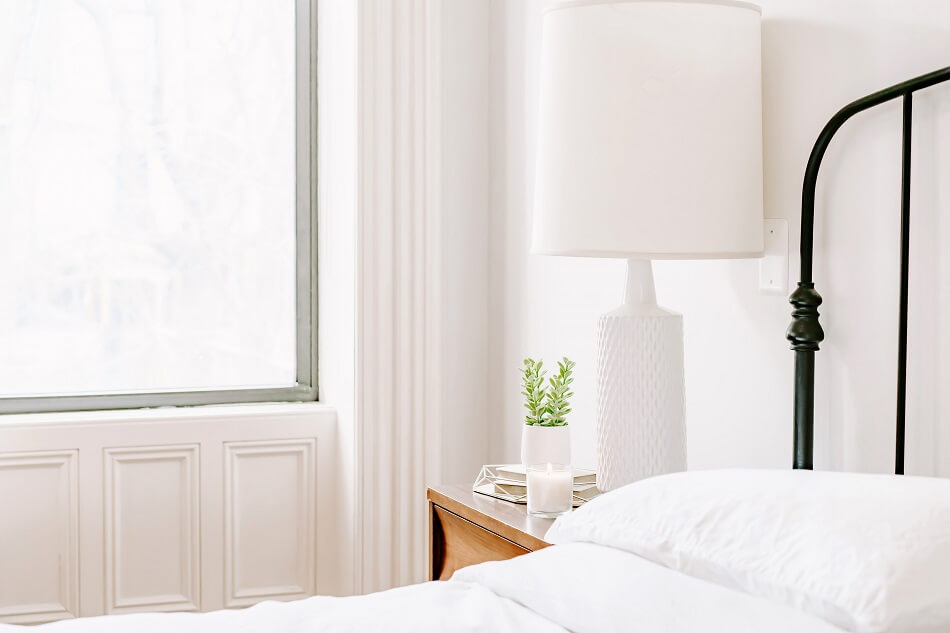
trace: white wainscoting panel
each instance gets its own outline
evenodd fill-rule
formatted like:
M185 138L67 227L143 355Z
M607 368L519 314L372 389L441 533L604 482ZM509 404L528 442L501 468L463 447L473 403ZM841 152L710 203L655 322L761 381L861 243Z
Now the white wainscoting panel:
M199 445L192 445L105 449L104 454L105 510L104 521L105 543L105 611L110 614L131 611L184 611L200 609L199 480Z
M316 439L302 439L286 441L235 442L225 443L225 580L225 608L246 606L264 599L293 599L311 595L315 588L316 494Z
M2 513L0 526L0 620L13 623L31 623L57 620L78 615L78 536L77 449L51 452L8 453L0 454L0 506Z
M349 486L338 468L337 412L318 403L275 403L254 405L0 416L0 622L33 624L71 617L150 611L204 611L247 605L266 599L296 599L319 593L342 595L354 592L345 568L354 557L339 535L354 534L352 513L341 511L340 490Z

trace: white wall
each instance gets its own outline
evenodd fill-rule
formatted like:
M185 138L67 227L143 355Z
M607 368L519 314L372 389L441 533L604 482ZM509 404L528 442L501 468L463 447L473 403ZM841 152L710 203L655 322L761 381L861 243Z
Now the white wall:
M444 0L441 5L442 31L441 53L442 69L442 138L441 225L443 256L441 292L443 306L441 347L442 369L442 479L453 482L473 480L488 456L488 427L489 402L486 397L488 374L489 280L484 267L489 241L488 209L489 201L489 58L490 3L482 0Z
M564 354L578 361L575 412L571 421L575 463L593 464L594 336L597 316L621 302L622 262L541 257L528 255L540 20L545 0L493 1L492 10L491 232L488 257L492 322L490 328L491 460L517 460L522 413L517 370L524 355L540 356L552 362ZM828 340L818 355L816 465L851 470L887 471L892 468L898 272L900 106L897 102L861 116L844 127L827 154L819 181L815 279L826 304L822 318ZM867 93L950 63L950 4L937 0L762 0L766 217L789 219L792 280L796 279L801 180L808 153L822 125L840 106ZM785 297L759 293L755 260L714 262L663 262L655 264L659 303L685 314L688 443L690 468L729 466L789 467L791 458L792 355L783 337L791 314ZM908 467L911 472L950 474L946 449L950 436L950 396L939 392L950 376L950 335L939 327L950 312L950 261L939 246L950 243L950 152L950 87L935 88L915 98L915 110Z
M337 546L335 560L331 563L339 581L336 593L351 594L358 588L355 529L358 524L356 489L357 449L355 400L356 394L355 362L356 328L357 133L357 6L349 0L321 0L318 4L318 131L321 141L318 145L318 290L319 313L318 336L320 401L336 410L338 429L334 451L338 465L335 475L336 503L332 512L339 516L332 539Z

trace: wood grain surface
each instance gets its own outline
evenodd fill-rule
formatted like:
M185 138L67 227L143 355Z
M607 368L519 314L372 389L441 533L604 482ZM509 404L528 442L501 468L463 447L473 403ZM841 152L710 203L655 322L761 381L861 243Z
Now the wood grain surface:
M448 579L456 570L466 566L492 560L503 560L549 546L543 539L554 520L528 516L525 505L515 504L472 492L468 485L445 485L428 489L427 496L429 503L429 579Z

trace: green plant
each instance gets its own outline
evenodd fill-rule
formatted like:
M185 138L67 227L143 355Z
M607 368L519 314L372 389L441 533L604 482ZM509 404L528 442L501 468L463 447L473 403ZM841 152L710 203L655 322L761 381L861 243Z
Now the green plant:
M528 358L524 359L522 370L522 394L525 398L525 407L528 412L525 418L525 424L543 426L567 426L567 416L571 411L569 399L575 394L569 389L573 381L573 369L576 363L565 357L558 364L558 372L545 382L546 371L542 368L543 362Z
M561 426L567 424L566 417L571 411L569 399L574 395L570 390L570 386L574 379L572 373L576 363L565 357L558 364L558 373L549 379L549 388L546 394L546 400L545 404L546 414L545 424L549 426Z
M529 411L524 420L526 425L542 425L544 420L546 390L544 386L544 377L546 372L542 370L543 361L536 361L530 358L526 358L523 363L522 374L522 393L525 397L525 408Z

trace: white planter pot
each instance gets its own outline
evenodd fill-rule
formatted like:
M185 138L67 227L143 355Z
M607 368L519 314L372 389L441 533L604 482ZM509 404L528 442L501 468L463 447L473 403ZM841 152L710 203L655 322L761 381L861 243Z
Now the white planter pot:
M568 426L547 426L523 425L521 461L526 466L534 464L558 464L567 465L571 464L570 434Z

